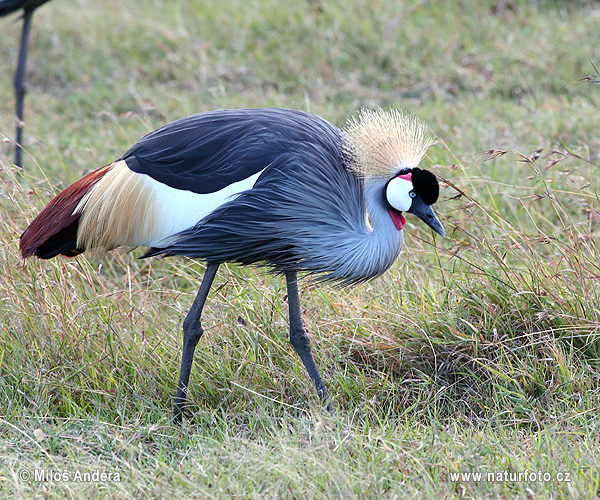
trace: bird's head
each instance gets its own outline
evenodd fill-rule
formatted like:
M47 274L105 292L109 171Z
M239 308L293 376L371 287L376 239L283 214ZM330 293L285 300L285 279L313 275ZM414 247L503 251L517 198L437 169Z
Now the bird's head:
M436 176L430 172L417 167L433 139L426 136L426 125L410 115L396 109L384 110L379 108L374 110L362 110L357 117L350 120L345 130L348 141L345 148L347 155L349 168L364 179L365 184L375 183L383 186L383 202L396 228L401 231L406 223L402 212L410 213L418 217L440 235L444 237L444 230L431 207L437 200L439 195L439 186Z
M439 185L436 176L429 171L416 168L397 175L388 182L385 189L385 198L389 206L388 211L397 229L403 229L405 222L402 212L408 212L418 217L444 238L445 233L443 227L437 218L431 207L437 200L439 195Z

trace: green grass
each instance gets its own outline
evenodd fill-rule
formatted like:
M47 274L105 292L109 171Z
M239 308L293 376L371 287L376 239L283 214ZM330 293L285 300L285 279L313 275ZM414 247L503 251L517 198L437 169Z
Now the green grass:
M592 82L575 83L600 61L599 5L591 1L480 2L310 1L154 2L62 0L43 6L34 16L28 74L24 172L13 170L11 143L2 144L0 180L0 494L3 498L590 498L600 498L600 331L599 88ZM334 417L321 409L302 365L288 342L284 282L256 268L221 267L203 317L205 333L198 347L191 376L189 417L180 429L170 419L180 359L181 325L202 277L203 265L180 259L141 260L121 252L104 261L82 258L21 262L17 237L51 196L84 173L114 160L146 132L189 113L218 108L282 106L309 110L339 125L361 105L403 107L427 121L438 139L425 162L444 182L437 210L449 236L435 240L420 222L408 219L405 249L395 266L380 279L347 290L301 282L303 317L316 358L338 409ZM0 132L10 141L14 135L12 76L21 26L12 18L0 19ZM569 472L571 481L452 481L452 472ZM120 481L73 481L75 472L118 472ZM39 481L24 471L68 474L72 480Z

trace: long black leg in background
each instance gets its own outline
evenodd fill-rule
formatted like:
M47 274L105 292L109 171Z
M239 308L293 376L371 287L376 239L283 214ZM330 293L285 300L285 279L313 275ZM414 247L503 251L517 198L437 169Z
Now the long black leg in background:
M25 8L18 63L14 79L14 85L16 101L16 117L17 121L16 128L15 161L15 165L22 166L22 143L24 100L26 91L25 80L28 44L31 22L34 10Z

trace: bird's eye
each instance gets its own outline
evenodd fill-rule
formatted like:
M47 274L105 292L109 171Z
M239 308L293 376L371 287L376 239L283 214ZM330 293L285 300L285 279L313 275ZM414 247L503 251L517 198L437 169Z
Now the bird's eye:
M415 198L416 196L416 192L413 190L412 189L409 193L410 198Z

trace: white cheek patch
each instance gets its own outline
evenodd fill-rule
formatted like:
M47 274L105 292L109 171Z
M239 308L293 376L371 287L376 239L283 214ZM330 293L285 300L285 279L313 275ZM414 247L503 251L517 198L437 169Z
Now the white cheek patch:
M413 185L411 181L398 177L396 177L389 181L386 191L386 197L391 206L400 212L404 212L409 210L412 204L412 199L409 194L412 189L413 191Z

